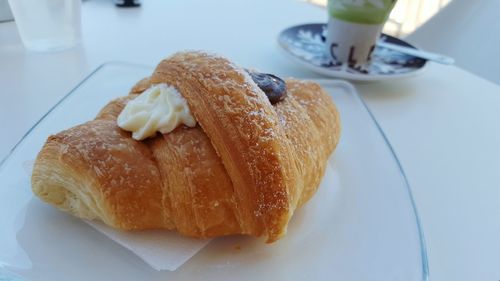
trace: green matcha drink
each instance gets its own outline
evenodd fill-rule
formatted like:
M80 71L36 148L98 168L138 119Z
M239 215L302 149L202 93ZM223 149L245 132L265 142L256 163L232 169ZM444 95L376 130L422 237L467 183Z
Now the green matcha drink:
M396 0L329 0L328 5L328 9L330 16L344 21L363 24L384 24L396 2Z
M355 65L365 64L369 62L377 40L384 25L391 11L396 4L396 0L328 0L328 15L327 50L334 62L340 62Z

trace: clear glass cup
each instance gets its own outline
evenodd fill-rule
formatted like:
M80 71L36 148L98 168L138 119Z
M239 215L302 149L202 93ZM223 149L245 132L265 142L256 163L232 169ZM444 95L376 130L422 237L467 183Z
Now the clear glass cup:
M13 20L13 16L12 16L10 8L7 0L0 0L0 23Z
M79 44L81 40L81 0L8 0L19 31L20 36L26 48L35 51L58 51L71 48Z

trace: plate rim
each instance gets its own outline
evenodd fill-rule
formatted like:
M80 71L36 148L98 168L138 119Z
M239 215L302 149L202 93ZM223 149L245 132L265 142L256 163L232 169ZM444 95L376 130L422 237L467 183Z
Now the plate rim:
M322 78L318 79L307 79L317 83L325 87L332 86L332 84L344 84L344 86L350 89L355 98L369 114L370 118L383 138L385 143L388 147L389 151L399 170L408 194L411 204L417 227L419 239L422 268L422 281L428 281L430 276L428 261L427 245L424 233L422 221L418 211L417 205L408 179L401 162L398 157L396 152L382 128L367 104L357 91L355 86L350 82L340 79L329 79Z
M66 100L82 85L91 77L100 70L105 67L109 65L124 65L136 67L147 68L152 68L148 65L136 63L116 60L112 60L103 63L99 65L91 71L80 81L73 87L61 98L31 126L22 136L0 161L0 172L2 171L4 166L7 161L21 144L23 143L25 139L37 126L61 104Z
M375 126L381 135L388 148L390 153L398 168L410 200L417 228L419 239L422 270L422 281L429 281L429 271L428 258L426 242L421 219L419 215L417 206L408 179L401 163L391 143L370 109L364 100L358 93L355 86L349 82L341 79L327 79L323 78L317 79L305 79L319 84L325 87L330 87L337 83L349 89L352 94L361 106L366 110ZM123 65L131 67L137 67L150 69L154 67L148 65L123 61L119 61L112 60L103 63L93 70L80 81L66 94L58 101L38 120L31 126L21 138L12 148L0 162L0 173L9 159L25 141L27 136L49 115L64 102L83 84L92 76L101 69L110 65ZM2 269L1 264L0 269Z

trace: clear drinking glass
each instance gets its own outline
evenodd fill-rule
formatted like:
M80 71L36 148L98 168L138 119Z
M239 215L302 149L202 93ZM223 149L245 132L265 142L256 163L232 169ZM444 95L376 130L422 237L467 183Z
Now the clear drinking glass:
M28 49L36 51L57 51L67 49L76 46L81 40L81 0L8 0L24 45Z

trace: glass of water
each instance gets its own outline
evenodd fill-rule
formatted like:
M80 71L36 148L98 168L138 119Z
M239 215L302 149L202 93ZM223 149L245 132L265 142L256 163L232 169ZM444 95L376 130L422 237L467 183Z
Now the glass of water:
M20 36L26 48L35 51L57 51L71 48L79 44L81 37L81 0L8 0L19 31Z

